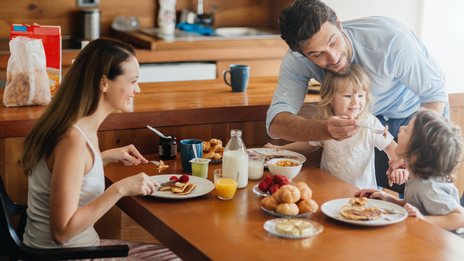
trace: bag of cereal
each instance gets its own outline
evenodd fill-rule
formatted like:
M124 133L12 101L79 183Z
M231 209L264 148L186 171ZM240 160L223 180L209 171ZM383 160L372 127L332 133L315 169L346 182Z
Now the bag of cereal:
M49 83L49 78L46 71L46 61L44 48L41 39L33 39L26 37L20 36L10 40L10 56L7 67L7 80L4 93L3 105L7 107L38 105L45 105L50 103L51 97Z

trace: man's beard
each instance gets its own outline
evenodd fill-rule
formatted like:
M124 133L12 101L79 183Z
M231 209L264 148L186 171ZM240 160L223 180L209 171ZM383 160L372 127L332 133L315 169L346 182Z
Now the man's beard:
M345 59L346 59L346 63L345 68L340 71L336 72L328 68L325 69L329 71L330 71L335 74L339 76L344 76L348 75L351 67L351 61L349 57L349 49L348 44L350 43L346 43L346 39L345 41L346 45L346 49L342 56L341 55L340 60Z

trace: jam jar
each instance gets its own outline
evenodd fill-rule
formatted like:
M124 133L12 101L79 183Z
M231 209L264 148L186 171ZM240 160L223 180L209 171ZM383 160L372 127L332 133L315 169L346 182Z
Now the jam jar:
M168 135L172 137L170 138L160 138L159 147L159 158L162 160L168 160L175 159L177 154L177 149L176 136L172 135Z

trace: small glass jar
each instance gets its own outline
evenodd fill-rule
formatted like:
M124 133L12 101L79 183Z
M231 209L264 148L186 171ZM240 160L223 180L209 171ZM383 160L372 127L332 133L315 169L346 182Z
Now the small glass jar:
M175 159L177 155L177 149L176 136L172 135L167 135L165 136L170 136L172 137L167 139L163 138L160 138L159 147L159 158L162 160L168 160Z

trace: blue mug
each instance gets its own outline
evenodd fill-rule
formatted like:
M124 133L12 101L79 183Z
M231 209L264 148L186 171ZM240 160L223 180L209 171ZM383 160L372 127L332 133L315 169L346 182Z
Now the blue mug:
M201 140L191 139L185 139L180 141L180 146L181 158L182 168L184 172L192 172L192 169L190 161L191 159L195 158L194 152L193 149L193 145L194 143L196 149L197 157L200 158L202 157L203 143Z
M249 77L250 67L246 65L230 65L230 70L226 70L223 74L224 80L226 84L232 87L232 91L235 92L242 92L246 91L249 79ZM231 73L230 74L231 83L228 82L226 77L227 73Z

